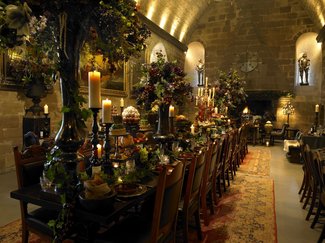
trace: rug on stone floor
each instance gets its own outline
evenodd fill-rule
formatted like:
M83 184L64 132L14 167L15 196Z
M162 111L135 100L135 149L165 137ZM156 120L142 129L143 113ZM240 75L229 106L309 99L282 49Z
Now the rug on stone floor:
M274 189L273 180L269 178L270 166L269 167L271 155L268 147L249 147L249 152L237 172L235 180L231 181L231 185L223 195L215 209L215 214L210 216L210 222L208 226L201 225L204 236L203 242L208 243L221 243L254 242L276 243L277 239L275 213L274 200ZM20 219L0 228L0 242L9 243L16 243L21 242L21 232ZM36 235L32 234L30 237L30 243L39 243L44 241L40 240ZM191 231L191 242L198 242L195 232Z
M269 178L270 170L270 160L271 156L270 149L266 147L249 147L249 152L237 172L235 179L231 181L231 185L223 195L215 209L215 214L210 216L210 222L208 226L201 225L204 236L203 243L231 243L244 242L277 243L277 238L274 195L274 186L273 179ZM198 242L195 231L191 231L191 242Z
M3 243L20 243L22 242L21 237L21 232L22 234L21 227L21 221L22 220L18 219L2 227L0 227L0 242ZM49 241L47 241L41 240L38 236L32 233L31 233L29 237L29 243L44 243Z

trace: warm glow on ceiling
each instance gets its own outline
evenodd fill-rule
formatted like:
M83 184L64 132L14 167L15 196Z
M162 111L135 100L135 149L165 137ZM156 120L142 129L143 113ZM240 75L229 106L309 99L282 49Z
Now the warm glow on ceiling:
M317 15L322 26L324 26L325 22L324 19L324 15L322 11L320 6L315 2L317 1L313 2L315 1L312 1L310 2L313 8L314 8Z
M182 41L188 29L187 25L184 25L180 34L179 41Z
M178 22L174 21L171 27L170 34L173 35L174 35L178 25Z
M151 20L155 9L155 3L152 3L149 8L147 13L146 17Z
M164 13L161 17L160 23L159 24L160 28L164 29L168 18L168 14L166 13Z

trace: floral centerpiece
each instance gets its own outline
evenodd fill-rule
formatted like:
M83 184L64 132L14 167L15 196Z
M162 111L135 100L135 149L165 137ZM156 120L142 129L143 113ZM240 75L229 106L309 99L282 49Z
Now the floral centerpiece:
M177 61L170 62L166 61L164 55L160 52L156 52L157 60L147 65L142 65L142 71L143 75L139 83L133 91L136 97L136 103L147 111L151 110L159 110L159 117L157 134L164 135L169 132L168 113L169 106L172 102L178 105L182 105L186 96L193 90L189 83L185 79L186 75L183 70L178 64Z
M144 107L145 110L149 110L154 107L166 104L166 105L170 105L172 102L178 105L182 105L185 99L186 95L191 94L192 88L190 84L185 78L186 75L183 70L178 64L177 61L170 62L166 61L164 56L161 52L157 52L157 61L147 65L142 65L142 76L140 82L136 86L133 91L136 98L137 105Z
M227 73L222 71L219 71L219 75L217 87L216 88L215 103L219 108L223 108L227 107L230 109L236 108L238 105L245 101L247 96L244 88L246 83L243 79L239 77L238 72L235 70L231 70Z

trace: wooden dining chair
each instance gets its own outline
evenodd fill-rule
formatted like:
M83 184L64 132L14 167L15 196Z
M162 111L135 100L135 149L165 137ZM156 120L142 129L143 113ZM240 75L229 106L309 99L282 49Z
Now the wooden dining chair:
M145 217L140 217L143 215L133 215L129 217L126 216L124 220L120 220L117 224L107 230L105 233L99 234L95 237L94 242L127 243L144 243L148 242L152 243L161 242L175 242L176 228L178 211L178 207L180 199L184 176L185 165L181 162L172 167L165 165L159 175L154 204L153 216L151 220L149 220Z
M46 149L39 145L32 145L24 150L24 152L19 152L17 145L13 149L15 161L17 180L19 189L39 183L43 170L43 166L46 159ZM28 204L20 200L20 204L22 227L22 243L28 242L29 232L33 232L42 237L43 240L52 240L53 232L47 224L49 220L57 218L58 212L56 211L43 208L39 208L35 210L31 211L28 210Z
M203 174L201 190L201 207L203 216L204 224L207 225L209 224L208 209L208 201L206 200L209 200L210 212L210 214L214 214L214 204L217 204L216 191L216 186L214 176L215 178L215 171L216 159L218 147L218 143L219 142L215 141L209 145L206 153L205 160L205 168Z
M233 177L231 165L232 155L232 150L233 140L234 136L233 133L229 133L227 137L226 146L225 156L224 158L222 170L222 177L224 189L225 192L226 190L226 179L227 181L228 186L230 186L230 175Z
M215 173L215 180L214 184L216 184L218 193L219 193L219 196L222 197L222 193L221 184L223 169L223 164L225 156L226 148L226 136L222 136L219 141L218 150L216 158Z
M182 223L183 229L183 236L184 242L188 242L189 238L189 230L188 232L189 225L189 221L194 215L195 221L195 225L197 232L198 239L202 241L202 234L200 220L200 197L202 178L205 166L205 151L206 150L202 149L195 154L190 165L188 172L186 184L184 187L186 187L184 198L180 203L179 207L180 219L179 221Z

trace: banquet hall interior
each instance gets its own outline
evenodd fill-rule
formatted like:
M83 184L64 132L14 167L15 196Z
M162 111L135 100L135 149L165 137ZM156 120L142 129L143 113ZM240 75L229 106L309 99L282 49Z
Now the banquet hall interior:
M324 163L325 159L325 60L325 0L178 0L74 1L3 0L0 8L0 242L179 242L322 242L325 237L324 215L325 205ZM179 171L178 183L168 183ZM143 223L145 230L135 226Z

